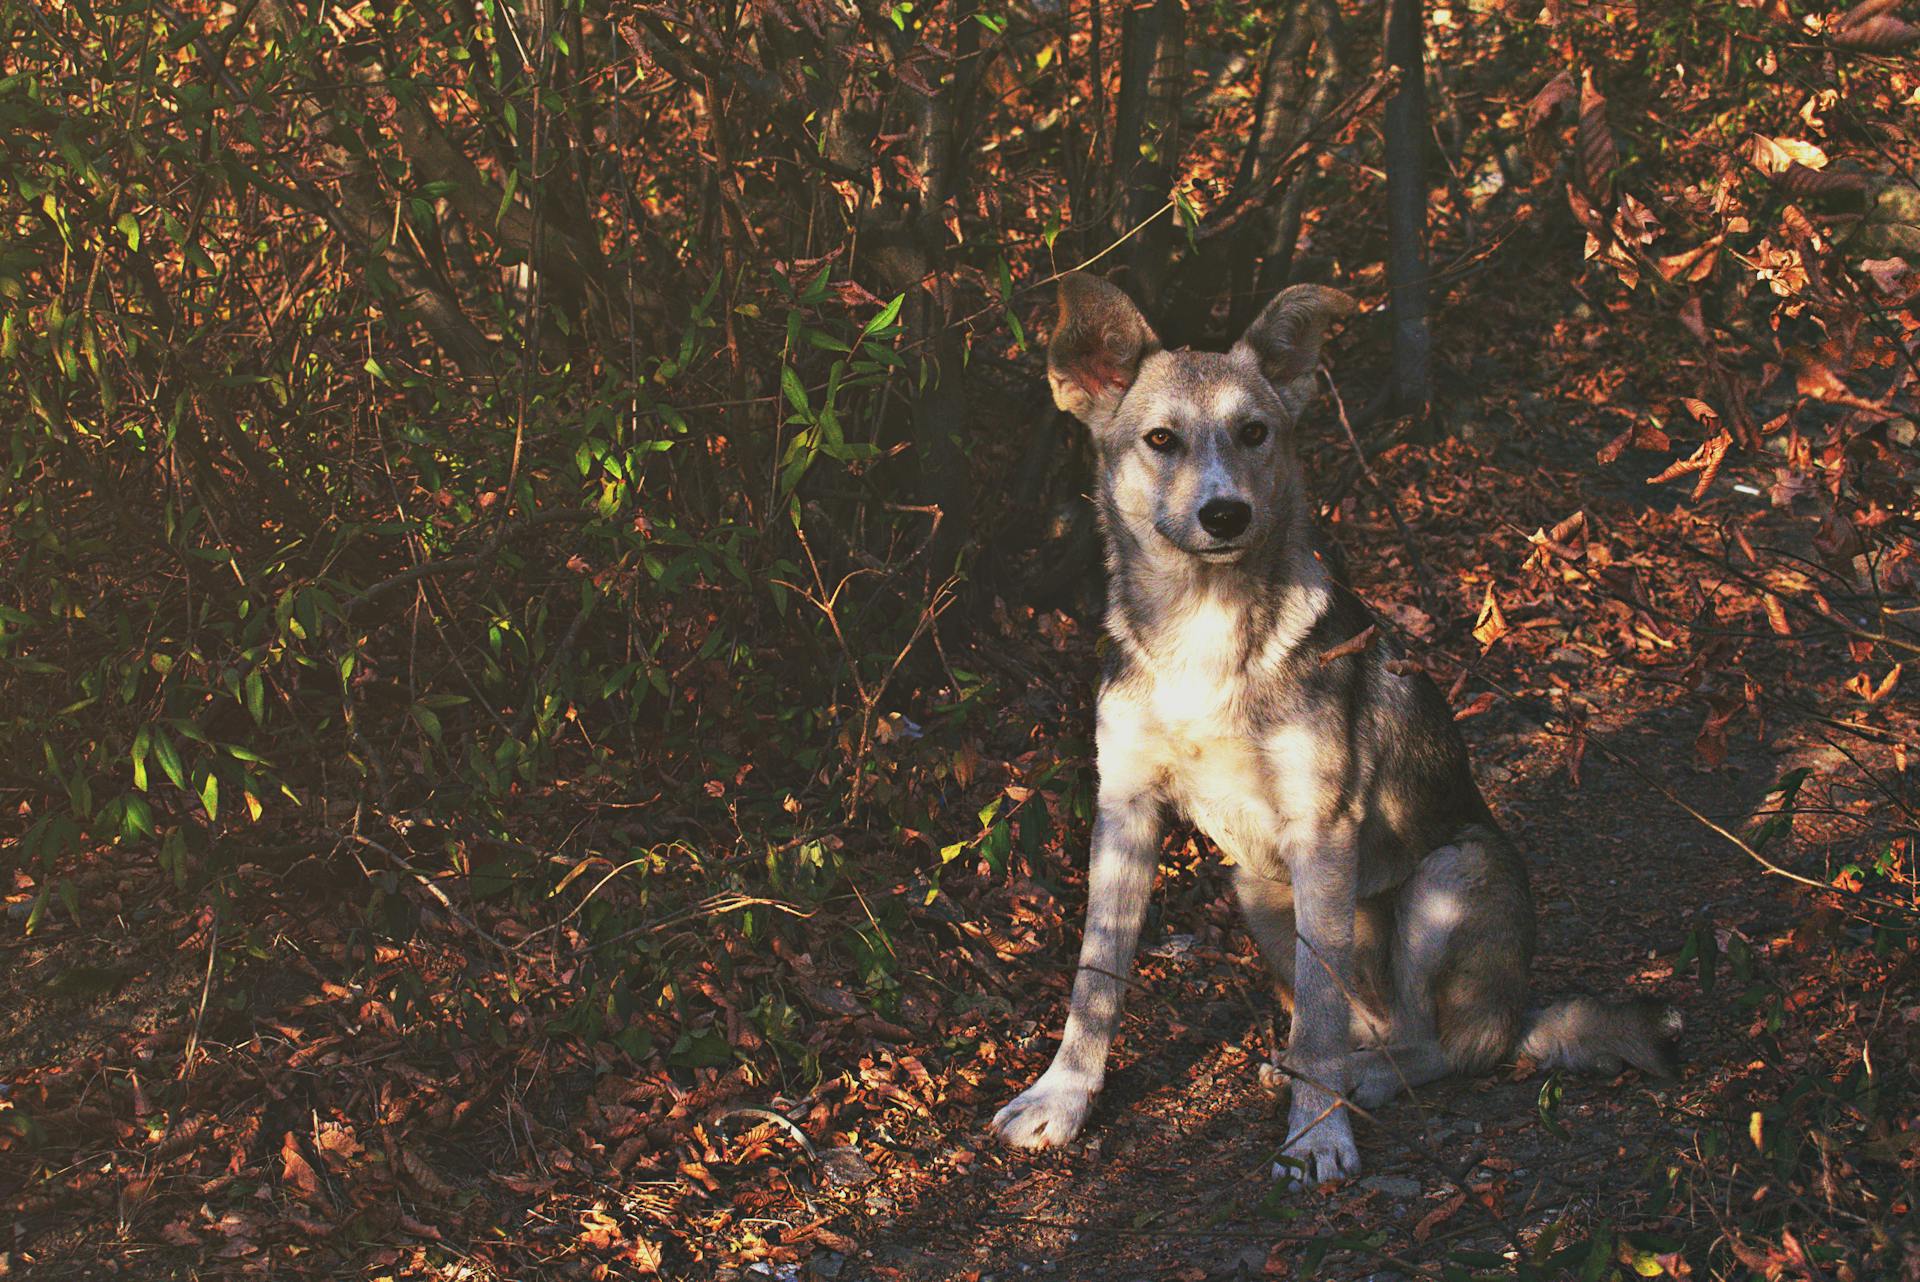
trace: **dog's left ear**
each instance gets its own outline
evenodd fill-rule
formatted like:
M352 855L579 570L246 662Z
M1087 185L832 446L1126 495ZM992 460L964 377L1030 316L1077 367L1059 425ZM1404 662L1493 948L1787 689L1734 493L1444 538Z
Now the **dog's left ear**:
M1288 288L1275 297L1259 315L1236 346L1251 351L1268 381L1279 389L1304 376L1310 375L1317 367L1328 330L1333 323L1352 314L1359 304L1340 289L1305 283Z

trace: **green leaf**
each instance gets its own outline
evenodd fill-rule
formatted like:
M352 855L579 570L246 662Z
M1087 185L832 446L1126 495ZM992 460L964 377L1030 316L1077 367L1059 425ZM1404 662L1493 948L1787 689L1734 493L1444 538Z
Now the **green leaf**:
M130 838L140 835L151 836L157 835L151 806L145 798L129 795L123 798L123 815L122 830L123 836Z
M125 240L130 251L138 252L141 241L141 235L138 222L131 213L120 215L116 222L116 227Z
M519 177L519 172L517 168L509 172L500 204L496 213L496 228L504 217L513 200L517 188ZM510 103L508 109L510 113L512 109Z
M155 728L150 737L154 758L175 788L186 789L186 777L183 763L178 751L164 731Z
M878 314L867 323L860 336L861 340L893 324L901 311L905 294L901 293L888 302Z
M1559 1072L1550 1072L1540 1089L1537 1100L1537 1112L1543 1127L1556 1137L1564 1140L1570 1138L1569 1130L1556 1118L1563 1096L1564 1088Z
M804 421L812 422L812 414L808 401L806 390L795 370L790 366L783 366L781 373L781 386L787 400Z
M148 791L148 779L146 767L146 760L151 747L150 736L150 728L143 726L136 734L131 752L133 779L135 788L143 792Z
M217 774L209 770L200 791L200 799L206 811L209 822L217 821L219 798L219 786Z

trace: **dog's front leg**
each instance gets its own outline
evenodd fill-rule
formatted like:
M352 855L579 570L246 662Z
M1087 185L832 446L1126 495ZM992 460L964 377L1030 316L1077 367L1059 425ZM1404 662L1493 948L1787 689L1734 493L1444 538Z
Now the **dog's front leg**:
M1094 830L1085 933L1062 1040L1047 1071L994 1117L991 1128L1006 1142L1025 1148L1068 1144L1080 1131L1103 1082L1108 1052L1119 1023L1125 989L1149 897L1162 827L1158 799L1142 794L1115 796L1103 785Z
M1335 1093L1346 1091L1345 1070L1351 1045L1350 1002L1356 909L1357 830L1349 823L1300 844L1290 861L1296 911L1295 1006L1286 1064L1293 1078L1285 1166L1276 1172L1300 1184L1317 1184L1358 1174L1361 1166L1348 1112Z

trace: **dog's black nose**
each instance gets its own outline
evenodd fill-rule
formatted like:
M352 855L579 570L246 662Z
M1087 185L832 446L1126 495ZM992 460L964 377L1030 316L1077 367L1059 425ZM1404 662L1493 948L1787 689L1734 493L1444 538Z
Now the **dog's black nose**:
M1223 540L1234 538L1245 530L1251 521L1251 506L1243 501L1217 498L1208 501L1199 510L1197 519L1206 532L1215 538Z

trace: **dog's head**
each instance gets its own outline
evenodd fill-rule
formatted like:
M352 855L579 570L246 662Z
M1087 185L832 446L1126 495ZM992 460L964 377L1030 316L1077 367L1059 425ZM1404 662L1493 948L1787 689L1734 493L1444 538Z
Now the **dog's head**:
M1060 280L1060 314L1049 348L1049 378L1056 404L1089 426L1098 451L1101 498L1109 516L1140 542L1160 543L1215 564L1237 561L1273 533L1297 484L1293 434L1296 420L1310 400L1327 327L1354 310L1355 301L1337 289L1298 284L1277 295L1228 353L1164 350L1136 305L1121 290L1089 274L1071 273Z

